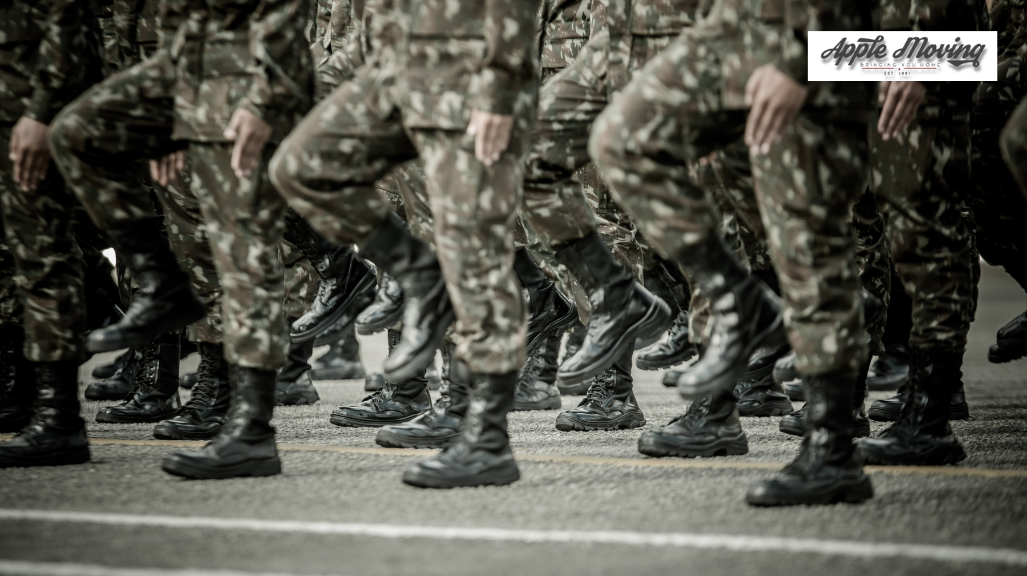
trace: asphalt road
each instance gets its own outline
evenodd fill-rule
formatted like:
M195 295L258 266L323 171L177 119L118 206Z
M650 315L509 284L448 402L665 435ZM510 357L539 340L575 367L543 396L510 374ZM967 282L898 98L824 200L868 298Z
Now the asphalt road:
M754 510L743 503L746 486L792 458L799 440L777 432L777 419L743 418L752 451L746 456L697 460L644 458L635 451L640 430L596 433L557 432L553 425L557 411L512 414L511 431L523 478L510 487L427 492L402 485L400 471L429 452L376 450L373 429L338 428L327 422L331 408L363 398L362 382L346 381L317 383L323 400L314 406L275 409L284 473L274 478L184 482L159 470L160 458L175 447L151 439L151 425L88 424L94 460L86 465L57 468L0 470L0 574L72 574L157 575L269 573L292 574L715 574L731 575L824 574L1027 574L1027 390L1024 373L1027 361L1002 365L988 364L985 354L997 328L1024 309L1027 297L1003 272L985 268L979 310L966 356L964 378L972 419L953 424L970 457L958 467L873 471L875 497L865 504ZM637 372L637 396L651 426L660 426L685 408L675 391L660 386L660 372ZM385 335L362 339L364 363L373 370L385 355ZM89 420L102 403L84 402ZM564 409L575 405L577 398L564 398ZM91 363L82 369L85 383Z

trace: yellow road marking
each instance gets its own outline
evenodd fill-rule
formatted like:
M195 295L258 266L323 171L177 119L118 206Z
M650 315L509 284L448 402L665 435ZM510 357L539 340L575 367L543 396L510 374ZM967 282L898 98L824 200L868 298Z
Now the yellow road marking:
M704 459L668 459L579 456L516 453L517 461L548 463L559 463L585 465L654 468L733 470L776 470L783 467L785 463L732 461ZM865 466L865 472L912 475L962 476L984 478L1027 478L1027 470L974 468L954 466ZM435 454L438 450L400 449L345 446L331 446L278 444L278 450L290 451L389 456L428 457ZM90 443L94 445L152 446L175 447L200 447L205 441L161 440L141 440L90 438ZM14 435L0 435L0 441L10 440Z

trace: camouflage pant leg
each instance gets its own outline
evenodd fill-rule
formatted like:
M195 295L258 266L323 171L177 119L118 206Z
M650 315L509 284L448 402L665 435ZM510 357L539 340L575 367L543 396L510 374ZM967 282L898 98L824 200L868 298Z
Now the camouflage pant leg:
M386 193L391 197L395 196L394 205L400 206L402 211L394 209L408 224L413 235L430 246L434 251L434 222L427 193L423 162L419 159L399 165L378 181L378 189Z
M174 122L173 102L175 71L169 56L164 52L158 52L155 56L94 86L60 112L51 124L50 139L53 156L65 178L97 226L102 229L118 228L122 222L150 219L156 217L150 195L137 169L125 169L149 158L160 158L184 145L171 139Z
M375 102L376 81L367 74L358 74L353 80L344 83L314 107L279 146L271 162L270 177L275 186L296 212L329 240L337 244L352 244L364 241L385 222L390 204L376 189L375 183L394 167L417 157L417 151L403 127L397 110L393 110L385 117L368 102Z
M796 353L796 369L804 375L839 374L856 374L868 357L864 333L859 274L855 259L856 242L852 229L852 206L865 185L866 126L856 123L817 122L800 115L793 125L767 155L752 157L753 176L773 262L780 282L785 308L784 315L789 342Z
M755 195L749 151L743 140L737 140L715 154L710 166L716 178L717 184L716 191L730 207L724 205L718 200L722 212L731 212L735 214L740 240L743 244L752 270L759 271L772 269L767 245L766 232L763 226L758 203Z
M286 240L282 240L278 247L279 257L284 269L284 313L287 318L298 318L304 315L313 303L317 293L319 278L316 271L307 259L294 244Z
M586 326L589 322L591 311L591 304L584 289L568 269L557 261L555 253L549 249L529 225L524 226L527 239L526 248L547 277L556 284L559 291L575 303L578 313L579 320Z
M685 31L640 71L596 120L589 144L591 155L606 178L616 203L630 213L636 226L662 257L674 261L689 247L700 243L720 224L720 216L704 187L695 180L691 167L700 158L737 140L744 125L745 112L719 110L720 99L715 96L724 84L721 61L734 55L720 52L721 30L702 30L694 28Z
M14 256L15 269L14 282L23 307L23 325L25 332L24 352L27 359L36 362L81 361L85 356L83 336L85 329L84 271L81 251L73 239L73 211L77 203L53 165L48 166L46 177L36 191L26 192L14 182L12 162L4 153L0 159L0 196L6 245ZM12 126L2 126L0 130L0 150L9 150Z
M885 142L873 128L869 133L871 148L871 184L880 198L887 218L895 270L911 298L913 326L909 345L963 352L969 327L969 315L972 286L970 257L971 247L970 232L960 212L961 195L968 185L969 167L969 127L966 121L951 120L944 123L927 123L915 120L903 135ZM877 120L872 118L870 125L875 126Z
M594 120L607 104L605 76L608 35L602 34L591 39L574 62L547 81L540 91L535 125L530 148L525 163L523 212L529 224L546 244L555 249L564 242L583 237L597 228L594 210L586 198L581 181L574 178L574 172L590 163L587 147L588 135Z
M22 326L24 309L21 297L18 293L15 280L16 272L16 267L14 256L7 246L5 233L2 229L2 219L0 219L0 325L13 325Z
M883 311L877 320L864 326L869 340L868 348L872 354L883 352L882 340L887 322L887 311L891 296L891 282L893 265L885 218L878 208L877 197L867 188L853 206L853 227L856 233L856 259L863 288L882 301Z
M695 344L706 344L709 340L712 328L710 323L711 313L710 302L699 288L698 282L683 270L691 288L691 299L689 305L689 341ZM717 203L722 215L717 230L728 247L732 249L735 257L744 267L751 270L750 260L741 233L740 219L734 211L732 206L721 193L714 191L713 196L718 199Z
M1023 223L1027 221L1027 200L1003 160L999 145L1000 127L975 126L972 133L971 173L973 177L967 190L967 199L975 225L977 249L986 261L995 266L1004 266L1026 291L1027 289L1027 236L1023 229Z
M283 309L284 295L283 270L276 248L283 236L286 205L268 179L266 169L272 150L266 150L264 160L248 179L238 179L230 166L233 144L191 142L187 153L192 157L191 190L199 201L209 242L223 290L222 303L223 338L226 361L234 365L273 371L284 366L290 338Z
M609 193L609 189L595 165L590 163L578 172L578 176L581 180L585 196L595 212L594 223L597 232L603 241L611 250L617 261L639 281L643 282L643 253L636 240L636 229L629 216L621 211L614 203Z
M179 173L176 181L167 187L155 186L155 192L163 208L165 226L170 244L178 259L180 266L189 274L192 284L207 310L205 318L193 323L188 330L188 339L193 342L222 343L223 329L221 316L223 291L206 229L200 203L191 186L192 158L187 156L185 169Z
M511 233L521 201L519 185L523 177L523 156L527 147L527 131L521 119L515 129L508 148L496 163L487 168L476 159L472 148L467 148L467 136L461 132L417 129L411 131L423 159L431 210L434 215L437 253L457 316L455 329L456 353L475 373L502 374L518 370L524 365L525 321L521 290L513 271L514 247Z
M1002 130L1000 137L1000 148L1004 162L1018 183L1021 194L1027 197L1027 98L1023 98L1014 110Z

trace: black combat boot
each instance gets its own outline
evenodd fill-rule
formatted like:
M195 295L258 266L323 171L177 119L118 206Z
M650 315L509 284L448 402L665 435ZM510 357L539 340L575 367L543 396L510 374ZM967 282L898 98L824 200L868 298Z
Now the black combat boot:
M431 408L431 400L423 367L421 373L415 377L399 383L386 382L384 386L362 400L359 404L351 406L340 406L331 412L330 422L336 426L369 427L377 427L409 421ZM390 352L395 349L401 339L401 333L389 329L388 338Z
M103 380L114 376L118 371L122 369L132 353L131 348L116 357L110 364L97 365L91 372L92 377L99 380Z
M560 333L575 323L578 317L576 308L543 273L526 248L521 248L516 251L513 267L519 281L529 294L529 315L526 339L526 351L529 356L539 348L555 333Z
M360 346L354 328L351 326L342 333L337 341L331 344L330 350L320 357L311 367L310 373L312 380L345 380L362 379L366 377L366 372L360 356Z
M1023 312L998 330L996 344L990 346L988 353L988 360L993 363L1003 363L1015 360L1027 356L1027 312Z
M127 358L123 366L112 376L102 381L89 384L86 388L84 394L86 399L93 400L113 400L118 401L125 400L133 392L142 351L138 349L130 349L126 352Z
M828 504L840 502L855 503L872 498L873 492L869 477L864 474L862 461L853 444L853 386L856 378L850 375L824 375L805 379L810 385L805 394L812 406L807 415L810 427L804 436L797 458L773 478L754 482L749 488L745 499L750 505L773 506Z
M18 432L30 423L32 418L36 384L34 365L24 357L24 330L18 325L2 325L0 329L0 433Z
M376 280L374 270L348 246L338 246L333 244L299 217L290 211L286 218L287 225L284 238L296 245L316 270L319 277L318 291L310 308L302 317L292 322L290 336L293 342L304 342L315 339L317 335L330 328L342 318L345 324L350 324L374 301Z
M178 390L179 386L179 369L180 335L176 333L168 333L161 336L141 349L135 379L135 386L126 400L122 404L100 408L95 421L102 423L133 423L160 422L176 415L181 406Z
M909 377L909 348L902 343L886 344L884 353L880 354L872 365L868 374L866 382L868 389L873 391L884 390L894 390L904 385Z
M664 340L645 352L640 354L636 360L636 366L643 370L655 370L672 367L690 360L696 355L696 348L689 340L689 318L687 310L680 310L675 319Z
M911 351L911 375L906 391L907 397L899 419L877 438L864 440L859 444L868 464L897 465L940 465L956 463L966 458L966 454L951 430L949 419L952 395L959 385L961 375L962 351L947 351L935 349L915 349Z
M319 395L310 375L311 368L308 362L313 351L313 340L309 339L302 342L291 341L288 351L286 364L278 375L275 393L275 406L311 405L319 401Z
M658 429L644 432L639 438L638 449L641 454L657 457L673 456L684 457L704 457L747 454L749 450L746 435L740 424L736 401L732 393L728 391L722 391L714 398L704 398L692 402L684 414L670 421L668 425Z
M421 375L425 367L434 360L435 353L455 316L438 260L427 245L413 237L403 221L393 211L384 223L361 248L361 254L376 264L400 283L405 299L401 340L383 364L386 380L394 382L404 382Z
M870 422L865 407L865 400L867 392L866 386L859 383L863 380L857 378L856 383L853 387L853 397L852 402L853 408L854 438L870 437ZM807 414L809 404L805 403L799 410L794 411L783 417L779 423L779 430L787 434L803 437L806 431ZM804 384L808 387L818 385L818 380L814 379ZM864 367L860 374L865 374L869 368Z
M773 372L776 362L788 354L791 348L787 345L757 349L749 359L746 372L732 390L738 402L739 415L749 417L761 417L782 416L791 413L793 408L790 400L773 378Z
M507 426L507 414L512 408L517 376L516 372L498 375L469 373L473 384L466 416L462 425L461 434L439 455L410 467L403 473L403 482L409 485L426 488L446 488L509 484L519 479L519 472L510 448Z
M165 333L179 330L204 317L207 311L191 285L189 277L180 268L160 227L160 219L146 219L132 222L122 228L109 230L108 234L117 251L119 258L124 258L139 288L123 318L118 323L89 333L86 343L88 351L95 353L134 347L142 347Z
M83 419L79 416L78 385L77 380L78 362L73 361L35 363L36 397L31 422L26 426L9 442L0 443L0 467L22 467L79 464L89 461L90 455Z
M443 363L441 376L443 381L440 398L430 410L407 422L385 426L379 429L375 440L380 446L398 448L441 448L447 446L459 437L461 428L469 403L470 372L465 363L453 356L455 345L446 341L442 348Z
M165 440L177 439L190 440L207 439L216 435L225 423L230 405L231 395L228 371L228 364L224 357L222 344L198 343L200 357L197 384L193 387L190 399L175 417L161 422L156 425L153 433L155 438Z
M230 366L229 373L232 390L231 406L227 421L216 436L200 450L172 453L163 460L162 469L169 474L194 479L213 479L249 476L269 476L282 472L275 442L275 430L270 424L273 413L275 388L277 376L276 371Z
M404 303L402 287L395 279L383 272L380 279L374 302L359 315L356 322L356 332L362 335L370 335L384 330L397 324L402 318Z
M626 353L634 350L636 338L646 338L661 334L671 325L672 319L669 306L636 282L628 271L615 260L610 250L594 230L584 237L571 242L556 252L557 259L571 271L588 294L592 309L588 329L580 350L561 364L558 374L559 381L565 386L585 382L600 374Z
M779 300L766 285L742 267L717 234L709 233L705 241L687 250L680 258L681 264L690 271L711 304L711 337L700 358L682 374L678 381L678 390L685 399L712 396L715 392L733 387L745 371L749 357L760 347L775 348L786 343L782 315Z
M364 380L364 391L373 392L385 386L386 382L384 374L374 373L367 374Z
M874 401L871 405L868 415L871 420L886 422L896 422L901 416L903 407L908 397L908 386L902 385L894 396ZM956 389L952 394L952 398L950 403L949 420L964 420L969 419L969 412L964 390L964 384L960 381Z
M667 371L662 377L661 382L663 386L671 388L676 388L677 384L677 381L687 368L685 367L678 367Z
M562 337L562 331L558 331L550 336L546 342L532 353L528 355L525 365L519 373L517 386L514 398L514 411L548 410L561 408L561 398L559 390L556 385L556 374L558 367L556 362Z
M793 350L776 362L774 366L772 375L775 382L780 385L785 394L793 401L801 401L805 400L801 376L798 372L795 367L796 356Z
M646 420L633 394L633 383L630 371L632 363L633 350L629 348L610 368L595 377L583 400L575 408L557 415L556 428L562 431L612 430L638 428L645 425Z

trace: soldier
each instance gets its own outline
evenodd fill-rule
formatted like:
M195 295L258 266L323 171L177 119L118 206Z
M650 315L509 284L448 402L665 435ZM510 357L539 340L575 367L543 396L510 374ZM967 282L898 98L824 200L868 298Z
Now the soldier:
M852 390L866 352L849 208L864 170L866 89L860 82L805 87L805 22L790 21L783 2L764 5L758 14L745 2L718 0L697 26L682 33L634 79L596 121L589 149L620 202L664 258L680 262L712 303L711 337L698 362L682 375L678 385L683 395L697 397L733 386L753 349L783 342L782 315L777 301L738 262L715 232L717 213L703 190L682 167L744 136L754 155L753 171L772 256L784 296L788 338L806 381L819 380L818 393L806 395L817 408L797 460L775 479L751 486L747 499L751 504L772 505L865 500L873 493L852 445ZM812 21L827 29L863 29L868 21L851 6L827 6L811 1ZM831 107L847 115L841 122L826 113ZM793 124L792 120L807 100L810 104Z
M530 0L508 0L494 3L461 2L453 8L434 2L412 4L409 9L416 15L382 20L393 28L372 35L389 47L377 51L382 63L375 76L359 73L318 105L283 144L272 164L272 178L292 207L336 243L358 243L362 253L401 283L405 297L402 338L385 363L386 376L398 382L411 376L429 362L455 312L457 348L451 367L473 385L468 416L460 439L436 457L406 470L403 481L417 486L438 487L510 483L520 476L509 448L505 417L512 404L517 369L524 363L521 299L512 275L513 246L510 232L520 197L516 181L533 110L536 70L525 32L533 28L536 4ZM422 157L434 221L438 259L402 225L375 190L373 184L395 165ZM399 3L383 2L385 10L405 10Z
M89 461L90 455L78 399L77 368L87 355L82 339L85 327L83 256L72 235L73 207L77 205L50 159L51 149L45 136L58 110L104 76L102 48L96 5L87 0L34 2L7 2L0 11L7 28L0 50L9 64L0 73L0 187L6 245L14 258L18 294L23 305L24 361L20 361L16 335L5 347L11 354L4 368L15 367L15 381L25 390L33 378L36 398L32 419L13 440L0 446L0 466L24 466L74 464ZM16 311L8 308L6 320Z
M280 0L262 3L258 9L242 8L231 2L191 2L161 5L162 45L152 57L93 88L56 119L50 137L60 167L95 221L106 227L118 251L125 256L141 288L121 323L89 335L90 349L105 350L139 343L202 318L206 312L166 243L146 218L144 187L122 167L143 158L159 159L152 168L158 182L168 182L183 166L182 153L187 150L192 164L189 189L198 199L223 290L224 353L235 393L227 424L201 451L177 453L166 458L162 466L168 473L197 478L276 474L280 469L270 421L274 400L276 370L284 364L288 334L282 313L283 291L282 268L274 248L283 234L285 205L266 179L265 167L273 145L309 107L313 91L311 56L303 34L307 3L301 0Z

